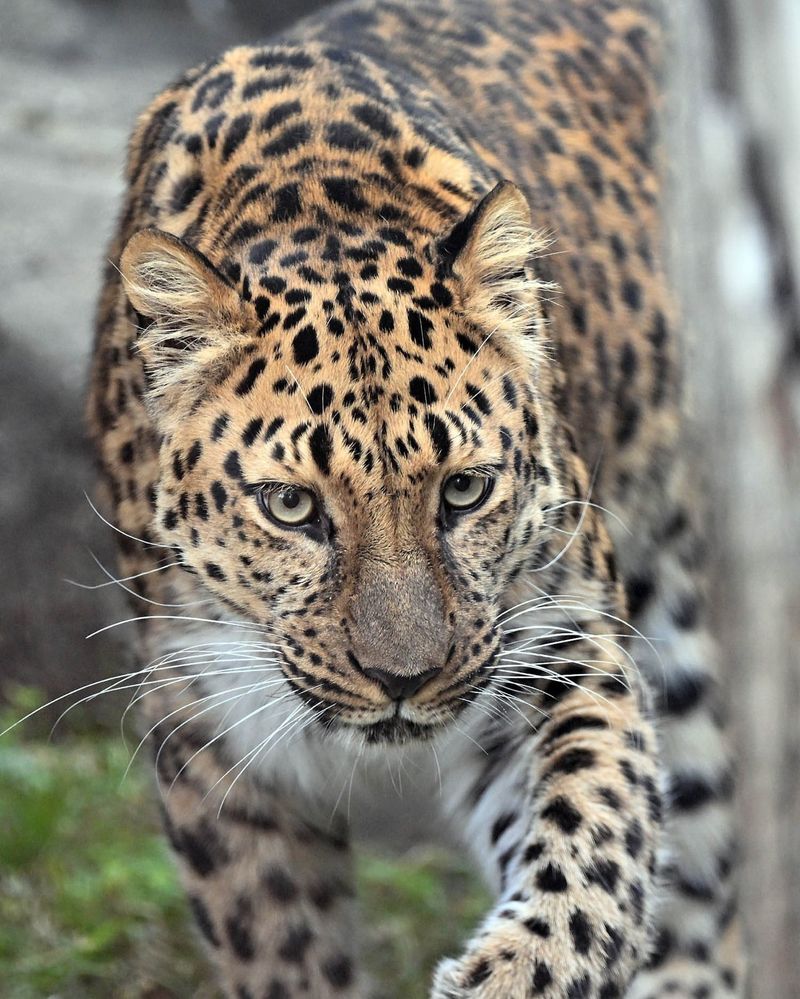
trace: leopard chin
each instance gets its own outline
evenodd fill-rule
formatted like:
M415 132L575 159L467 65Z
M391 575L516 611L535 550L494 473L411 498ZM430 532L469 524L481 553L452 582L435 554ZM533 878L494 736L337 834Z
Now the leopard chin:
M401 716L398 712L390 718L381 720L364 726L359 726L367 745L390 744L402 744L427 741L435 737L445 727L445 723L436 723L432 724L420 723Z

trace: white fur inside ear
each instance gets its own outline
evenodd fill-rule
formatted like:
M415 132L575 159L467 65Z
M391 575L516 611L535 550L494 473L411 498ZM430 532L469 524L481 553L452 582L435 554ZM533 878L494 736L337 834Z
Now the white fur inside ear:
M202 307L208 296L208 282L185 260L167 250L154 248L148 251L143 251L125 276L127 293L139 312L156 318Z
M535 230L531 224L529 206L522 192L512 184L504 183L490 193L478 210L478 215L466 243L453 264L453 272L461 278L464 291L464 309L468 316L488 334L514 338L527 355L538 355L541 348L539 335L544 325L539 302L542 294L553 291L554 285L539 280L533 272L532 261L545 250L551 241L544 232Z
M122 270L127 296L137 312L153 321L142 331L137 344L138 349L145 353L156 350L162 344L180 342L187 349L208 344L213 334L214 292L208 277L194 261L168 246L159 245L141 249L127 259L123 254Z
M150 228L135 234L127 244L120 262L125 291L132 306L146 320L135 343L149 377L147 395L160 417L179 412L191 399L198 384L208 377L210 366L217 369L229 351L247 339L245 304L237 293L203 256L175 237Z

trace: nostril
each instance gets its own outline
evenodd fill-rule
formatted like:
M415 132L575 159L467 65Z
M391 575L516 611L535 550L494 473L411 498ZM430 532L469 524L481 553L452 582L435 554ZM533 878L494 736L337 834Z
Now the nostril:
M379 669L370 668L364 670L365 675L381 686L390 698L396 701L411 697L423 687L430 680L441 672L439 668L433 668L423 672L410 675L402 675Z

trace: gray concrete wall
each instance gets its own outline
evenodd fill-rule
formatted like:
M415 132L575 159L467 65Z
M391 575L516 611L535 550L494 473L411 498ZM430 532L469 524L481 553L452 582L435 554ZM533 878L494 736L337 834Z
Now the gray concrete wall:
M82 397L91 343L93 314L105 246L117 214L125 146L135 115L172 76L233 43L258 41L320 4L309 0L264 0L260 4L219 0L2 0L0 7L0 525L0 688L10 679L36 683L55 695L116 671L121 653L114 634L85 642L84 635L122 616L125 609L117 589L81 590L64 581L66 577L90 584L104 581L88 550L113 564L112 533L93 515L83 493L92 489L93 471L83 438Z
M673 77L678 114L669 143L675 179L673 224L676 266L686 322L696 335L690 382L701 424L712 511L713 603L736 749L739 787L738 801L744 870L742 889L751 955L753 999L796 999L800 994L800 683L800 213L800 6L796 0L679 0L674 5L678 58Z

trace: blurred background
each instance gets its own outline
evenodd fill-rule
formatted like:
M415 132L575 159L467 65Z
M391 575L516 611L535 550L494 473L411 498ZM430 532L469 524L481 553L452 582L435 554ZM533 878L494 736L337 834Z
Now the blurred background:
M675 278L696 343L690 373L714 512L715 605L738 756L745 870L743 887L754 966L754 999L798 999L800 986L800 392L800 4L796 0L673 0L675 47L668 74L670 101L665 127L672 177L670 216ZM119 672L125 658L114 631L86 641L88 633L126 615L115 588L80 589L65 580L98 585L105 579L92 558L113 564L113 540L86 503L94 473L83 435L82 399L100 271L121 194L124 147L135 115L169 78L231 44L259 41L322 4L287 0L0 0L0 569L0 728L50 698ZM0 997L121 997L133 999L213 996L152 811L146 766L125 773L136 738L123 742L118 723L124 700L100 697L72 713L47 737L58 712L47 711L0 741ZM483 895L457 860L419 848L392 858L366 855L359 870L364 904L381 922L368 941L389 998L423 999L431 965L478 918Z

